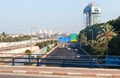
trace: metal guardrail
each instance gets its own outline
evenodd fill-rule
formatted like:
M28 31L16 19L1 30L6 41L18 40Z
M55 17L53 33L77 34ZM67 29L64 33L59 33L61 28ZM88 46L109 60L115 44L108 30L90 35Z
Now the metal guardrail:
M112 68L120 68L120 59L118 60L113 60L107 59L109 60L105 59L63 59L49 58L30 58L16 57L0 57L0 63L4 64L2 63L14 66L17 65L34 65L39 66L43 65L54 66L61 66L66 67L64 66L69 67L83 67L98 68L102 68L100 67L105 68L103 67ZM109 62L110 62L111 60L111 63L106 63Z

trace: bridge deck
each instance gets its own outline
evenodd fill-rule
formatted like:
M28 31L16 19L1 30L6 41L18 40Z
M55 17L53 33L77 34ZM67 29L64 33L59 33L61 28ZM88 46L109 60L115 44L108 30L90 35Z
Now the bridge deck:
M53 75L69 75L73 76L71 75L78 76L93 77L102 78L100 77L105 78L120 78L120 70L118 69L101 69L91 68L93 69L89 68L70 68L66 67L68 68L58 67L46 67L42 66L38 67L34 66L6 66L8 65L4 66L6 65L2 66L1 64L0 68L0 72L5 73L14 73L29 74L38 74Z

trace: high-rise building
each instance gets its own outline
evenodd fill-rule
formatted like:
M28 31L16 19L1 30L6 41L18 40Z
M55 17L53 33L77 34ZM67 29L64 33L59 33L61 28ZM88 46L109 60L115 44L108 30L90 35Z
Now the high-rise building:
M101 8L97 5L94 3L92 2L88 4L85 8L83 13L85 14L85 20L86 26L91 26L100 22L100 17L99 19L101 12Z

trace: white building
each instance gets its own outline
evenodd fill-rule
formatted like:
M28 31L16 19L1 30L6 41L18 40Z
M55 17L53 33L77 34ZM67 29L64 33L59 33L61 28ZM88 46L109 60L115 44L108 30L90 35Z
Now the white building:
M43 29L45 30L39 30L39 32L37 33L39 37L44 38L48 38L54 35L56 33L51 30Z
M90 3L85 7L84 12L83 12L86 16L85 15L86 26L91 26L100 22L100 17L99 19L101 12L101 8L96 4L92 2Z

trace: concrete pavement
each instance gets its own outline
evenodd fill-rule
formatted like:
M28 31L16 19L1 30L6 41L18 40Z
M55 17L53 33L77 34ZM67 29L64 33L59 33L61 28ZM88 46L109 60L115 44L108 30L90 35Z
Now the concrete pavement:
M87 77L79 76L75 76L61 75L41 75L37 74L39 75L29 74L21 74L7 73L0 73L0 78L96 78L94 77Z
M42 66L38 67L34 66L13 66L1 65L0 68L0 73L8 73L23 74L29 74L44 75L61 75L76 76L90 77L103 78L120 78L120 70L118 69L104 69L88 68L78 68L62 67L50 67Z

